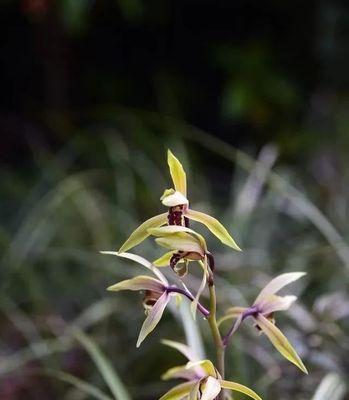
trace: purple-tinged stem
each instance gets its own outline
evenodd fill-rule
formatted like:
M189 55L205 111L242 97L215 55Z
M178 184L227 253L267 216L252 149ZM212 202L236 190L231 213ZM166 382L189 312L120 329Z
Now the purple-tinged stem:
M241 322L246 318L250 316L256 315L259 311L258 307L254 306L248 308L242 313ZM224 346L226 347L233 333L235 325L235 322L234 322L226 335L224 336L223 341Z
M190 292L184 289L183 289L173 286L167 288L167 293L171 293L172 292L181 294L185 296L190 300L193 301L195 298ZM208 317L210 313L202 304L198 303L197 305L197 309L202 313L205 318L207 318Z

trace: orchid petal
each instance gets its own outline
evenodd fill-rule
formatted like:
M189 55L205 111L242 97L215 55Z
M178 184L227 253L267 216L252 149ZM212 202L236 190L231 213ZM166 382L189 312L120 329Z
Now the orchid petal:
M198 222L202 223L220 240L225 244L230 247L236 250L241 251L240 247L236 243L224 226L216 219L204 213L190 209L189 209L184 213L188 218Z
M168 282L164 275L150 262L144 258L138 255L130 253L124 252L126 253L122 253L111 251L100 251L101 254L115 255L115 256L123 258L129 259L138 263L150 270L166 285L168 285Z
M251 389L245 386L238 383L233 382L219 379L219 382L222 388L229 389L235 391L240 392L256 400L262 400L262 398L256 393Z
M210 376L202 386L201 384L201 392L202 392L201 396L201 400L214 400L221 391L221 386L218 380L214 377Z
M136 345L138 348L143 341L154 329L160 320L165 309L170 299L169 293L164 292L157 301L151 309L147 317L142 326Z
M163 395L159 400L181 400L185 398L186 398L192 389L196 382L190 381L191 382L186 382L178 385L173 388Z
M191 235L196 239L207 252L207 247L206 242L203 236L191 229L187 227L176 225L166 225L168 226L164 226L156 228L151 228L147 231L152 235L159 237L172 236L170 235L184 233ZM183 237L187 237L187 235L183 235Z
M108 287L107 290L112 291L130 290L134 291L143 290L149 290L161 293L166 289L162 282L154 278L147 276L137 276L137 277L119 282L118 283Z
M199 367L201 367L207 375L215 377L217 376L217 373L215 368L213 364L210 360L202 360L198 361L188 362L186 366L187 369L193 369Z
M196 314L197 308L199 301L201 295L205 288L207 280L207 265L206 256L205 258L204 267L202 280L195 297L191 304L191 312L195 321L196 318Z
M232 307L227 310L226 314L217 321L218 326L219 326L224 322L227 320L236 318L241 314L248 308L244 307Z
M286 296L279 296L273 295L269 297L271 298L266 298L259 302L258 305L261 314L266 315L268 315L274 312L288 310L293 303L293 302L297 300L297 297L292 295Z
M255 305L263 299L272 295L276 293L280 290L285 286L299 279L305 275L307 274L304 272L292 272L290 273L285 273L278 276L270 281L261 291L257 297L254 303L254 305Z
M242 312L237 318L234 324L232 331L231 330L230 336L232 336L237 330L240 326L243 320L243 316L244 316Z
M192 252L200 254L203 258L204 254L204 251L198 242L191 235L183 233L178 234L173 234L173 235L154 239L160 245L171 250L177 250L187 252Z
M188 380L196 380L206 375L202 374L198 375L194 369L188 369L186 365L182 365L175 367L171 368L164 373L161 377L162 380L166 380L182 378Z
M167 155L167 160L169 167L171 176L176 190L180 192L185 196L187 195L187 189L186 174L182 165L180 162L174 155L170 150L168 150Z
M190 392L189 396L189 400L198 400L198 397L201 383L199 380L193 387L191 391Z
M157 267L166 267L170 265L170 261L172 257L175 252L176 251L171 251L166 253L154 261L153 260L153 265Z
M277 350L288 360L294 364L299 368L305 373L308 374L307 370L302 361L288 340L278 328L271 322L266 318L260 314L255 318L260 328L266 335Z
M175 341L165 339L161 341L163 344L175 349L185 356L188 360L193 361L198 361L198 357L195 353L190 347L186 345Z
M167 213L164 213L153 217L149 219L144 222L137 228L133 232L120 248L119 251L120 253L125 252L139 244L149 236L148 229L154 227L158 227L167 223Z
M167 195L166 196L167 190L160 199L163 205L167 207L173 207L181 205L188 205L189 203L188 199L180 192L179 191L175 191L174 193Z

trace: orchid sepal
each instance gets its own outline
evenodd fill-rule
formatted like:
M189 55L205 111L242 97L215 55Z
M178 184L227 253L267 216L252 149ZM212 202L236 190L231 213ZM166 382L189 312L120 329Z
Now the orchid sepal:
M158 227L163 225L167 223L167 213L163 213L149 219L144 222L137 228L133 231L129 237L123 244L119 249L119 253L125 252L139 244L149 236L148 229L154 227Z
M296 351L290 343L284 334L270 321L265 317L260 314L256 317L256 321L258 324L258 326L268 338L276 349L280 352L279 353L292 363L296 365L300 370L307 374L309 373Z
M186 209L185 216L192 220L199 222L205 225L222 243L238 251L241 251L241 249L232 237L227 230L218 220L211 216L202 212L197 211L190 209Z

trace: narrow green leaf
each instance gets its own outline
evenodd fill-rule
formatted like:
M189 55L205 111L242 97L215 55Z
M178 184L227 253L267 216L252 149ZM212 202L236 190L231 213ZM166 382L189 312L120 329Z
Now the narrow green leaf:
M98 387L94 386L87 382L82 380L74 375L61 371L57 370L45 370L44 372L45 374L62 381L67 383L75 387L82 392L99 400L112 400L112 398L103 393Z
M108 386L113 394L115 400L131 400L131 398L120 378L115 370L109 360L100 349L96 342L79 329L74 329L73 333L75 337L87 351L94 362L105 381Z

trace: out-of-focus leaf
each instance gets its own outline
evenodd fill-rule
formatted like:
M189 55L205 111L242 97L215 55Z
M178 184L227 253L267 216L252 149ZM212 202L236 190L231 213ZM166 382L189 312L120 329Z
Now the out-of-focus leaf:
M103 393L99 388L87 382L80 379L71 374L62 371L56 370L45 370L44 373L52 377L72 385L85 394L91 396L96 399L101 400L112 400L112 398Z
M115 400L131 400L131 398L119 376L108 359L100 349L96 342L87 335L82 331L74 328L73 333L75 337L83 346L89 354L92 359L97 367L114 396Z
M311 400L342 400L347 392L347 386L345 382L342 377L337 374L333 373L329 373L329 374L325 376L322 380L315 393Z

